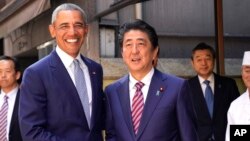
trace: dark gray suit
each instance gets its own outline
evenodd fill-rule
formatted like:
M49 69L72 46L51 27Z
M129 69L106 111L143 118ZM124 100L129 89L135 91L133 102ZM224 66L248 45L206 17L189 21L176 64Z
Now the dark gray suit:
M20 131L18 116L19 105L19 101L20 91L18 90L16 97L16 99L14 107L12 116L9 130L9 141L22 141L22 139Z
M239 96L239 92L236 83L233 79L221 76L214 74L215 83L214 90L214 101L213 118L212 120L209 114L204 96L202 90L198 77L198 76L192 77L194 78L189 79L189 83L192 93L192 99L197 117L198 132L200 140L201 141L208 141L212 139L212 134L213 134L216 141L224 141L225 139L225 135L227 123L227 112L231 102Z
M19 89L16 95L16 98L14 106L12 115L10 124L9 129L9 141L22 141L21 132L20 134L19 120L18 116L19 104L19 100L20 92Z

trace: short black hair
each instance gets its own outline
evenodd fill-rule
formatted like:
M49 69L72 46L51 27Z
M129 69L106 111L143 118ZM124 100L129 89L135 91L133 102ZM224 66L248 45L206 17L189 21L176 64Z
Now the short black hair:
M134 21L123 24L120 28L118 36L119 43L120 47L122 47L124 38L124 34L131 30L139 30L146 33L147 34L152 45L154 49L158 47L158 37L154 28L144 21L142 20L137 19Z
M215 51L212 46L209 45L203 42L200 42L197 46L192 49L192 54L191 58L193 61L193 56L195 52L195 51L200 50L209 50L211 53L214 60L216 57Z
M5 60L12 61L14 64L14 68L16 72L21 72L20 65L20 64L17 58L4 55L0 56L0 62L1 60Z

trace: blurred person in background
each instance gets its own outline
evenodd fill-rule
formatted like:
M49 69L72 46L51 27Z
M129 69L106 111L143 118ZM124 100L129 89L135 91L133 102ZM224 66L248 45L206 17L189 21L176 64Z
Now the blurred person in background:
M7 56L0 56L0 85L1 89L0 100L0 141L22 141L19 125L18 117L19 101L19 96L20 94L18 80L19 80L21 76L20 65L17 59L13 57Z
M189 84L192 92L191 95L194 108L196 115L196 122L198 126L198 134L201 141L225 141L225 136L227 121L227 111L229 107L231 102L239 96L239 92L235 80L224 76L221 76L213 72L214 67L215 63L215 52L213 48L207 44L202 42L192 49L191 63L193 68L196 71L197 75L189 79Z

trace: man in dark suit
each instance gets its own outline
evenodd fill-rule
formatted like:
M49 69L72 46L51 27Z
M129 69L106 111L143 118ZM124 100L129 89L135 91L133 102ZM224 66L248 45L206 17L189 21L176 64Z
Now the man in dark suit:
M23 78L21 86L20 107L20 121L22 137L26 141L102 141L103 139L101 130L103 129L103 105L104 95L102 90L103 76L102 67L95 62L85 57L80 54L80 49L86 39L88 28L85 12L75 4L66 3L61 5L54 10L52 17L52 22L49 28L52 37L56 39L57 45L54 51L46 57L26 69Z
M0 59L0 85L1 89L0 100L0 118L1 122L0 127L0 140L2 141L6 140L11 141L22 141L19 125L18 118L19 97L19 87L18 80L19 80L21 76L20 65L17 59L12 57L6 56L1 56ZM6 103L6 107L7 111L5 115L3 113L5 105Z
M159 50L158 43L158 38L155 29L143 21L139 20L130 23L126 23L120 28L119 39L123 59L129 70L129 74L110 85L106 87L105 92L107 99L106 138L107 141L196 141L198 138L194 122L194 116L190 99L188 83L184 80L175 76L169 74L165 74L154 68L155 62Z
M197 73L197 76L189 79L189 84L192 91L192 100L194 105L197 118L196 120L198 127L198 132L200 141L225 141L225 136L227 121L227 112L231 102L240 95L236 83L233 79L216 74L213 72L215 60L215 53L214 49L210 46L204 43L199 43L192 51L191 63L194 69ZM208 89L207 88L211 89L211 96L212 102L208 102L210 106L207 106L207 93ZM209 86L205 84L205 80L209 80Z

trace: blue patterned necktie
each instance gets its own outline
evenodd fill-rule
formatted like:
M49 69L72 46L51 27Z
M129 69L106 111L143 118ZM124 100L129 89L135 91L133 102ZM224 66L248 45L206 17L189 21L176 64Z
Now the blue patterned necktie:
M211 119L213 116L213 110L214 96L211 88L209 84L211 82L207 80L204 81L204 82L206 85L205 94L205 98L206 102L209 112Z
M74 65L74 72L75 82L76 88L82 104L84 111L88 124L89 128L90 126L90 111L89 100L87 90L85 79L84 73L83 72L81 68L80 67L80 62L76 59L73 61Z

